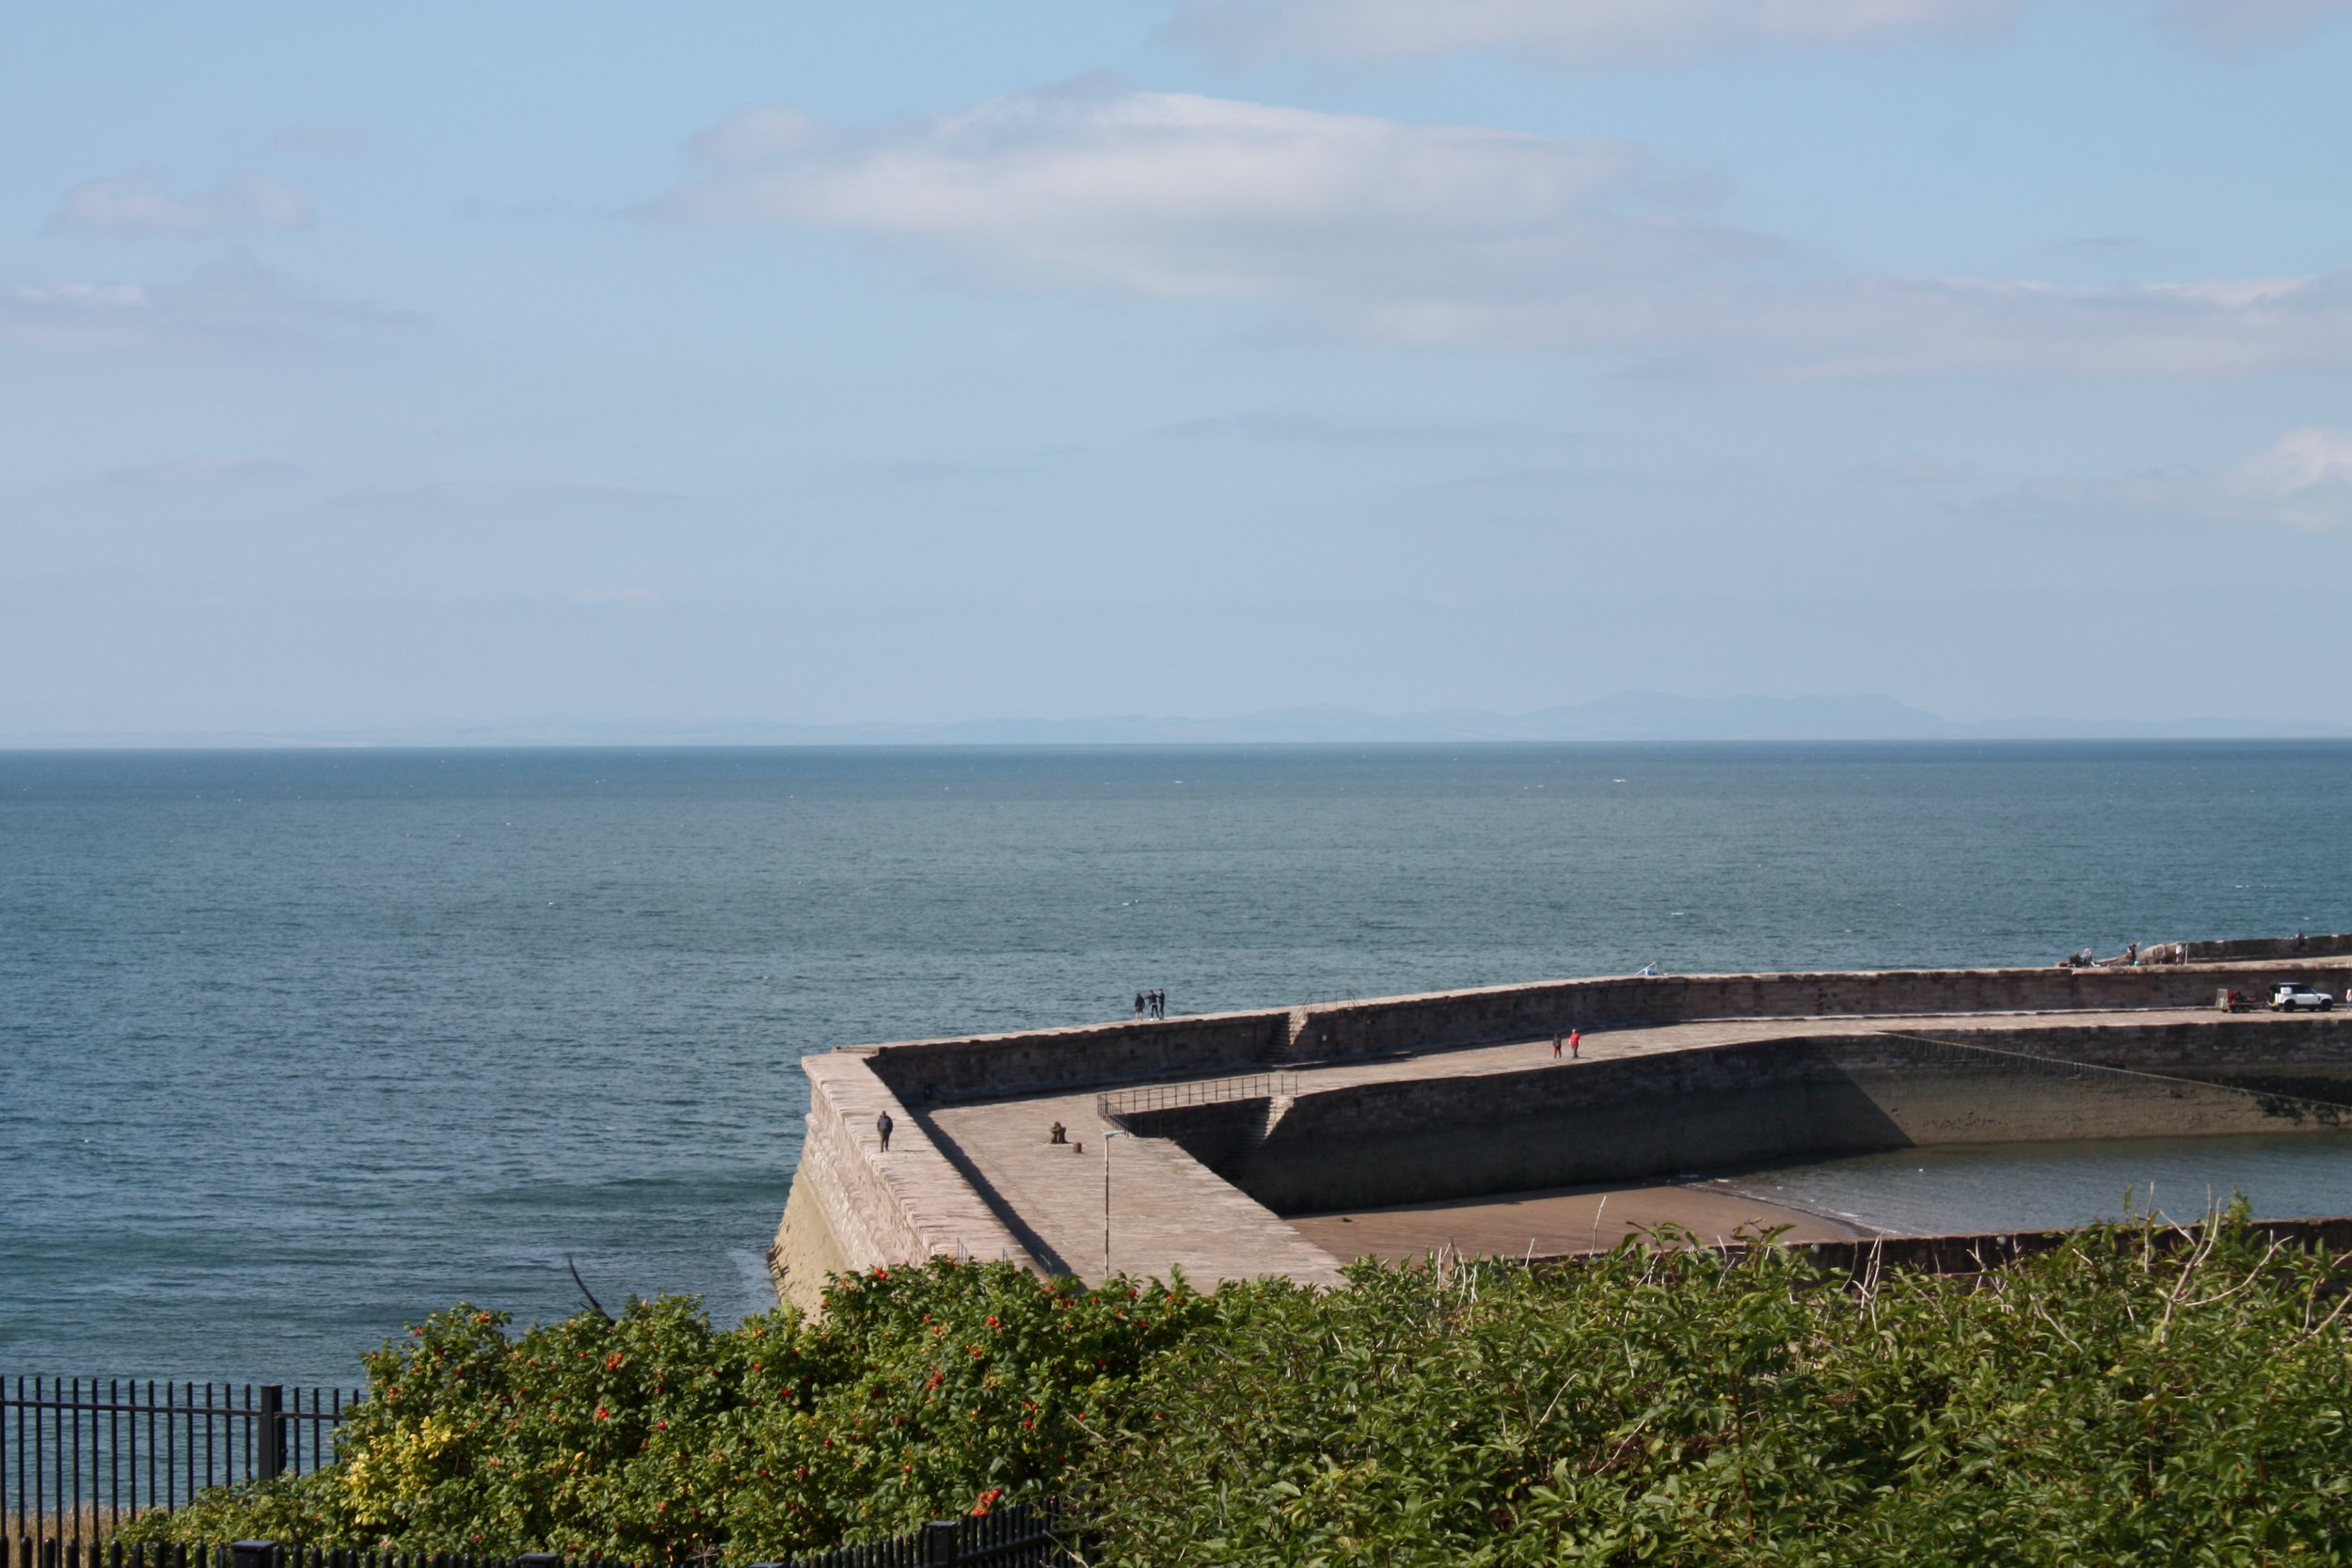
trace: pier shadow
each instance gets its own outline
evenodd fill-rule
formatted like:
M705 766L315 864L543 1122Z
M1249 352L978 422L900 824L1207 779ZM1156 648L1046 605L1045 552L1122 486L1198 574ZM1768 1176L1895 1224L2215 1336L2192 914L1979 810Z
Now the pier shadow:
M951 1134L935 1123L927 1112L911 1108L908 1113L914 1117L934 1147L981 1198L993 1215L1004 1224L1025 1251L1051 1275L1076 1276L1078 1271L1036 1229L970 1158Z

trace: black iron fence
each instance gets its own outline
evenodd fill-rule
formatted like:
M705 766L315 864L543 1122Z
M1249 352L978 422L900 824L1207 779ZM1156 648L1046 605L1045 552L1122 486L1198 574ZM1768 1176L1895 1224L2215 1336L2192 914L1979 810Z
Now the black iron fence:
M230 1384L0 1377L0 1537L37 1541L96 1540L118 1520L138 1513L175 1508L207 1488L310 1470L333 1458L333 1429L360 1397L357 1391Z
M1073 1561L1067 1544L1065 1504L1060 1498L1050 1498L999 1509L990 1514L930 1523L914 1532L881 1542L842 1547L778 1564L754 1564L751 1568L930 1568L934 1565L989 1565L993 1568L1048 1568Z
M642 1568L612 1560L535 1554L509 1557L308 1548L258 1541L214 1546L130 1544L110 1538L115 1526L137 1513L172 1510L206 1489L310 1471L334 1458L334 1429L362 1398L358 1391L246 1385L0 1377L0 1568ZM933 1522L905 1535L750 1568L931 1568L935 1565L1040 1568L1070 1561L1063 1536L1065 1503L1051 1497L963 1518Z
M312 1548L253 1541L213 1546L24 1538L14 1541L0 1568L667 1568L552 1554L504 1556ZM1073 1560L1066 1544L1062 1500L1049 1498L999 1509L986 1515L933 1522L905 1535L749 1568L1057 1568Z

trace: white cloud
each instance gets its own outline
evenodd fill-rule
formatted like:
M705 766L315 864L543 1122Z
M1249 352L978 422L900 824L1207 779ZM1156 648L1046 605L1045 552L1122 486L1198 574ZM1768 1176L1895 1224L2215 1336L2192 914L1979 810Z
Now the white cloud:
M2265 451L2248 463L2234 478L2233 488L2271 519L2295 528L2319 530L2352 526L2352 430L2304 428L2288 433Z
M716 163L746 163L794 151L805 145L816 131L810 118L799 110L779 106L760 106L731 114L694 139L695 155Z
M1702 221L1642 150L1621 143L1401 122L1177 93L1073 91L993 101L968 112L871 134L838 134L780 113L787 138L718 136L726 157L661 204L669 213L701 222L777 222L866 234L937 255L982 284L1256 303L1297 329L1427 348L1608 350L1666 358L1689 367L1767 376L1885 376L1955 372L2226 376L2291 369L2352 369L2352 275L2088 288L2004 279L1872 277L1799 282L1755 265L1784 256L1776 241Z
M2182 468L2105 479L2066 478L2031 483L1993 504L2054 518L2169 520L2236 526L2250 525L2314 531L2352 528L2352 430L2315 428L2295 429L2234 468L2218 473Z
M1669 63L1699 55L1773 45L1859 46L1915 38L1984 36L2007 28L2026 0L1181 0L1168 27L1171 39L1217 52L1235 55L1300 54L1364 61L1398 60L1461 53L1506 53L1568 66Z
M109 352L277 346L301 341L320 331L413 325L414 318L405 312L339 301L310 293L278 274L248 261L230 261L202 267L183 281L158 284L74 282L0 289L0 343L56 352Z
M53 229L74 232L120 236L197 238L267 230L289 231L308 228L313 217L312 204L304 192L266 175L243 174L203 190L175 193L156 173L146 171L87 181L67 192L49 220Z
M1028 286L1083 286L1171 297L1269 300L1330 294L1382 299L1412 294L1431 277L1475 280L1481 289L1540 293L1559 274L1634 276L1756 251L1758 243L1667 214L1626 214L1645 206L1645 163L1626 145L1474 128L1433 127L1185 94L1074 91L992 101L969 111L872 135L832 135L808 130L746 162L739 116L710 135L733 160L670 198L671 211L707 221L777 220L891 237L935 247L993 281Z
M2352 272L2308 277L2099 287L2062 286L2026 280L1865 276L1836 282L1653 290L1636 298L1562 300L1529 312L1463 310L1450 324L1464 341L1497 346L1512 342L1597 343L1656 349L1699 367L1770 376L1897 376L1963 372L1999 374L2099 374L2216 378L2284 371L2352 368Z

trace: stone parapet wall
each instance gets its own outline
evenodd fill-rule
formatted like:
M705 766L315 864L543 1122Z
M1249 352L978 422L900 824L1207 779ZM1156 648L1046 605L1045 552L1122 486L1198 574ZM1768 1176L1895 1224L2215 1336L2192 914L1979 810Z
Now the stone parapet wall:
M1292 1016L1288 1009L1120 1022L1062 1028L851 1048L870 1061L875 1071L911 1103L952 1102L1161 1078L1213 1075L1244 1065L1278 1060L1289 1038Z
M2307 954L2298 961L2076 968L1926 970L1601 977L1316 1005L1299 1008L1149 1020L854 1048L895 1092L915 1106L1073 1088L1246 1071L1264 1065L1360 1059L1416 1050L1534 1037L1562 1031L1712 1019L2073 1010L2142 1010L2209 1006L2222 986L2255 991L2276 975L2345 983L2352 972Z
M1348 1003L1311 1008L1294 1052L1297 1060L1341 1060L1425 1048L1533 1037L1565 1031L1712 1019L2018 1012L2152 1010L2208 1006L2224 985L2250 990L2273 971L2190 964L2091 968L1846 972L1636 977L1583 980ZM2285 971L2301 976L2308 965Z
M1972 1027L1948 1034L1975 1045L2153 1073L2176 1074L2224 1081L2233 1074L2300 1070L2352 1080L2352 1015L2278 1014L2231 1019L2220 1028L2202 1022ZM1918 1032L1932 1037L1946 1032L1928 1027ZM1889 1030L1901 1031L1901 1023L1890 1021Z
M2270 959L2298 960L2352 955L2352 934L2328 934L2298 939L2293 937L2190 942L2166 944L2183 949L2189 962L2238 961Z
M2303 1103L2304 1095L2352 1101L2352 1021L2305 1019L2142 1028L1966 1031L1966 1041L1992 1051L1952 1049L1891 1034L1803 1036L1500 1073L1367 1084L1303 1094L1279 1108L1260 1101L1130 1117L1136 1132L1168 1137L1279 1214L1453 1199L1571 1184L1651 1180L1702 1168L1960 1143L2329 1131L2352 1125L2352 1114ZM2121 1071L2074 1073L2060 1060L2071 1052Z
M812 1096L803 1152L769 1259L782 1299L814 1312L827 1274L912 1264L934 1256L1015 1261L1033 1268L1035 1262L910 1112L856 1053L837 1053L803 1059ZM895 1123L890 1150L882 1153L875 1123L885 1111Z

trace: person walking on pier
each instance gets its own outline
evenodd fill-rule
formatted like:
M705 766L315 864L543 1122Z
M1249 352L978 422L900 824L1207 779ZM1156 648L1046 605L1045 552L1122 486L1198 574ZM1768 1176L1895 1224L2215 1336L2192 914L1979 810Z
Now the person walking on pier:
M1551 1044L1551 1051L1552 1058L1556 1061L1562 1057L1563 1037L1555 1033Z
M1581 1050L1581 1029L1571 1029L1568 1038L1571 1059L1577 1059Z
M889 1150L891 1136L895 1127L895 1121L886 1110L878 1115L875 1125L879 1136L881 1152L885 1152Z
M1136 992L1135 998L1134 1005L1135 1016L1138 1018L1146 1017L1147 1010L1147 1000L1145 992Z

